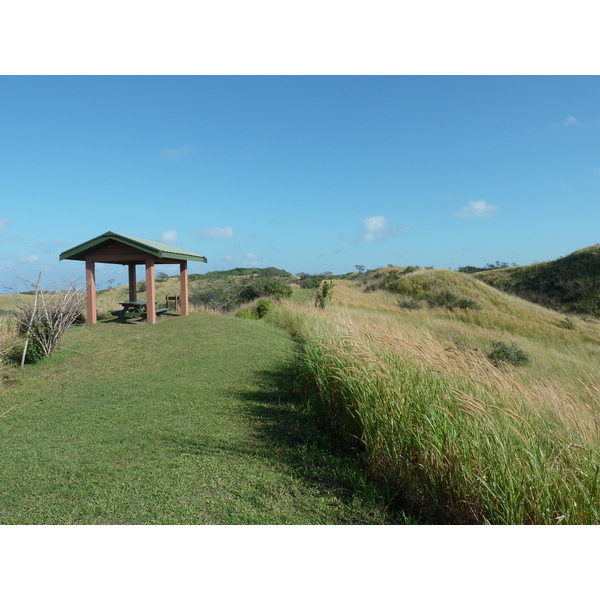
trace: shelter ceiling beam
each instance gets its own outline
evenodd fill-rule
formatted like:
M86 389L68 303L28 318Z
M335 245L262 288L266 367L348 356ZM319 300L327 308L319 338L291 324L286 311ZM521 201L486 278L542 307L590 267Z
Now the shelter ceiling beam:
M117 257L113 255L89 255L85 257L91 259L95 262L127 265L134 264L132 265L145 264L148 257L153 255L147 254L131 254L127 255L122 255ZM153 257L154 263L157 264L180 264L187 261L156 257Z

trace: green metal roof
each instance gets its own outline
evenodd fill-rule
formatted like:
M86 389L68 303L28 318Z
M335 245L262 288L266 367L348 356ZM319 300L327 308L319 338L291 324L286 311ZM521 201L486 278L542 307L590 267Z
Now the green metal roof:
M195 253L187 252L179 248L164 243L116 233L110 231L70 249L60 254L60 260L68 259L75 260L85 260L85 256L113 242L120 242L133 247L143 252L148 253L163 259L186 260L191 260L201 262L208 262L205 257Z

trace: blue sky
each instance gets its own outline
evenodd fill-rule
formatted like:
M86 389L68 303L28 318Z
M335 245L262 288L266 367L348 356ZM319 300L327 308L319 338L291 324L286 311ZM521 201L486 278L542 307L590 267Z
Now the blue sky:
M165 242L205 255L209 264L191 263L191 271L199 273L242 266L277 267L291 271L347 273L360 264L372 269L390 264L453 268L499 261L521 264L553 259L600 241L600 78L596 76L91 76L1 76L0 81L0 284L11 285L17 276L34 281L41 270L45 280L83 279L83 263L57 260L61 252L109 230ZM126 283L125 267L101 266L98 282Z

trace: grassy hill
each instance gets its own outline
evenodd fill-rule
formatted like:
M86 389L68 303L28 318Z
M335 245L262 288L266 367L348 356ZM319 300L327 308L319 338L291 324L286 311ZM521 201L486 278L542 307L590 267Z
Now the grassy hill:
M314 306L312 289L297 289L290 299L273 304L263 320L251 322L199 312L186 319L170 317L155 327L110 324L73 328L60 355L26 370L22 386L7 393L4 412L14 424L22 403L27 406L6 439L14 446L1 466L14 487L13 507L39 495L48 504L47 491L14 483L22 461L19 434L34 422L29 479L39 475L45 490L57 473L60 439L76 440L79 433L68 433L62 423L74 424L92 406L88 424L97 419L110 429L94 453L111 452L129 426L135 437L126 448L132 459L141 446L146 454L141 467L164 470L163 459L191 472L184 485L194 487L194 468L177 463L153 430L163 432L186 423L179 436L202 457L215 442L227 454L233 447L219 439L197 446L208 436L206 406L189 401L198 386L221 417L236 407L219 430L225 435L250 426L238 412L250 407L231 398L258 399L251 429L267 439L270 450L261 449L276 466L324 484L340 481L339 470L325 468L323 464L345 464L341 472L358 473L333 488L362 489L381 496L374 519L378 523L408 513L415 522L452 523L600 523L600 322L589 316L565 315L492 286L471 275L448 270L390 267L335 281L331 303L324 310ZM261 503L248 480L248 496L232 496L236 477L246 481L245 472L232 465L235 475L226 476L228 494L219 511L232 511L245 522L261 522L276 508L264 504L252 518L224 505L231 502ZM368 501L359 496L359 512L318 513L319 522L364 522ZM223 272L213 277L213 284L227 282L231 289L254 284L258 274ZM134 485L138 473L117 468L109 477L123 478L148 507L151 484ZM286 509L278 522L309 520L309 509L294 515ZM162 294L178 292L177 277L159 283ZM112 309L126 288L104 291ZM109 500L123 507L130 495L114 498L111 486L100 509ZM86 474L70 449L66 456L78 466L76 481L83 481ZM45 456L48 439L51 455L35 473L34 456ZM137 430L150 393L149 416ZM235 442L235 455L250 439L244 436ZM323 462L322 442L335 451ZM48 390L60 400L56 405L43 399ZM163 494L157 506L175 510ZM209 290L211 283L204 275L195 279ZM582 250L584 263L598 249ZM199 506L182 491L185 506ZM285 276L274 278L286 284L295 280ZM261 489L273 490L271 483L260 483ZM348 451L355 462L345 463ZM359 471L346 465L360 463ZM141 439L151 433L147 446ZM177 401L163 399L173 393Z
M476 278L504 291L512 293L529 300L560 311L578 313L586 313L600 316L600 243L577 251L556 260L519 267L511 267L478 272L472 275Z
M280 305L266 317L304 341L303 372L312 386L311 407L362 456L373 478L385 482L400 505L436 523L600 523L599 463L600 459L600 323L575 317L567 322L561 314L498 290L466 274L443 270L417 270L390 268L367 274L360 284L337 281L331 306L322 312L311 306Z

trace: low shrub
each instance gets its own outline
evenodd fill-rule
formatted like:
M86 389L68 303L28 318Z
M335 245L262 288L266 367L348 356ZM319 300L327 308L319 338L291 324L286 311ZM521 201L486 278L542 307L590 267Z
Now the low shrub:
M397 301L397 305L401 308L412 310L417 310L423 308L420 302L413 298L404 298L406 299L401 299Z
M250 320L258 320L259 318L258 314L254 307L247 307L237 311L235 314L235 317Z
M256 307L256 312L259 319L263 318L271 308L272 304L272 300L264 298L258 300Z
M466 298L461 298L457 301L456 305L458 308L465 309L479 310L479 305L473 300Z
M455 308L478 310L480 306L474 301L464 297L460 297L448 291L443 291L427 300L433 306L445 307L451 310Z
M573 321L569 318L565 318L564 320L558 323L558 326L569 330L573 330L575 329L575 325Z
M235 313L236 317L245 319L254 320L262 319L269 311L272 305L272 299L262 298L254 303L246 306L242 308Z
M517 366L531 363L531 359L529 355L526 351L519 348L513 344L509 346L505 342L499 341L492 341L492 351L488 356L492 363L498 366L502 364L507 363Z
M26 335L27 345L27 349L25 357L25 363L31 364L35 363L43 359L46 355L44 349L37 339L37 338L29 334Z

